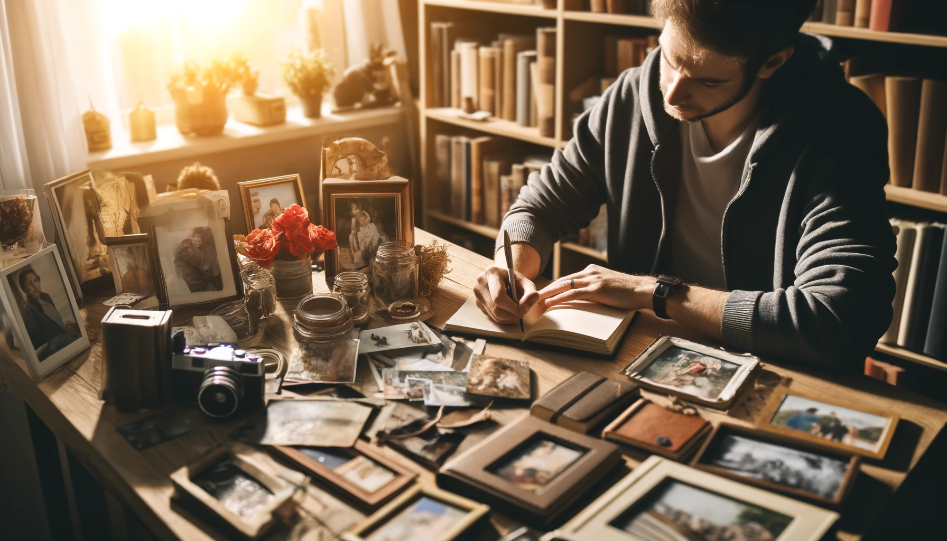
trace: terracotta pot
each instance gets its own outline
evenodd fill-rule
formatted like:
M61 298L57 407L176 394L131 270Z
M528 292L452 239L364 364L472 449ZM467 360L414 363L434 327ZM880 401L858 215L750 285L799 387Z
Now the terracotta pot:
M321 118L322 97L322 93L314 95L306 96L301 96L300 99L303 109L304 116L308 118Z
M277 299L289 299L301 297L310 294L313 290L311 264L312 266L312 255L302 260L294 258L285 260L277 259L272 264L271 271L275 284Z
M217 135L223 132L228 116L226 106L226 94L205 92L203 99L200 103L191 103L187 100L184 91L172 92L175 103L175 123L181 135Z

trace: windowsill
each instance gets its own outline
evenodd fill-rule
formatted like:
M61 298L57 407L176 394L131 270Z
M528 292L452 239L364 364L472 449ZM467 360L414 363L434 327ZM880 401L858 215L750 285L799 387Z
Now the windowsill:
M156 140L131 144L127 131L113 130L113 148L106 151L90 153L88 157L88 167L93 170L122 170L153 162L192 158L213 153L325 134L336 134L373 126L399 123L403 110L398 106L341 114L327 114L328 104L325 105L321 119L312 119L304 117L300 106L287 107L286 123L263 127L245 124L229 118L222 134L214 136L182 136L173 124L158 125Z

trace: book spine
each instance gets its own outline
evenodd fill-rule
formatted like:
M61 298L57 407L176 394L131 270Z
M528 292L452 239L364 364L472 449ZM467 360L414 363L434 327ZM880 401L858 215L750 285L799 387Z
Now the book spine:
M824 8L824 0L817 0L813 10L808 20L812 22L821 22Z
M888 144L891 175L891 183L896 186L910 187L912 183L916 150L922 81L916 78L904 77L886 77L885 85L886 101L886 109L888 117L889 137Z
M484 149L494 143L493 139L489 137L482 137L471 141L470 172L471 194L470 200L471 206L471 210L470 221L476 224L482 224L485 222L484 209Z
M854 19L854 26L860 28L869 28L872 0L856 0Z
M466 165L464 144L465 137L461 136L452 137L451 162L451 214L458 218L463 219L465 214L465 209L467 204L466 195L466 188L464 184L464 166Z
M443 92L443 102L441 107L450 107L452 104L451 88L452 82L452 52L454 48L455 30L453 23L442 23L442 38L441 51L443 70L441 83Z
M837 0L837 7L835 24L839 26L853 26L855 17L855 6L856 0Z
M630 12L630 0L607 0L607 12L611 14L626 14Z
M470 139L465 137L462 144L462 182L464 193L464 201L463 212L461 216L463 220L471 221L472 213L471 211L472 197L471 162L471 143Z
M525 165L521 164L514 164L511 169L511 205L515 203L518 198L521 189L525 186L528 174Z
M925 223L919 223L915 228L916 232L914 246L905 287L905 294L898 333L897 346L904 347L908 346L909 331L912 323L913 307L916 301L917 284L921 281L918 278L920 271L924 243L928 232L929 224Z
M503 65L504 69L503 78L503 120L517 121L517 114L519 83L518 77L519 71L518 54L523 51L527 50L531 45L530 41L521 36L508 38L504 42L504 54Z
M925 345L934 298L934 292L936 284L944 236L944 226L940 224L930 224L923 245L923 253L921 259L921 268L919 269L917 289L915 293L915 301L912 308L912 323L909 329L907 349L919 353L923 352Z
M461 106L461 75L461 55L459 50L450 50L450 64L451 68L450 89L450 94L451 98L450 105L452 108L459 109Z
M597 13L608 13L608 4L607 0L590 0L590 11Z
M472 42L466 42L461 45L461 108L468 99L472 100L474 111L479 108L478 98L479 90L478 76L479 74L479 56L477 44Z
M913 180L913 189L935 193L939 192L941 183L943 155L947 138L947 82L927 79L923 81L920 102L918 131Z
M940 360L947 360L947 236L946 234L941 247L941 254L938 269L926 339L924 349L924 354Z
M870 10L869 29L879 31L896 31L900 30L901 22L905 0L872 0Z
M913 223L901 222L898 227L896 255L897 267L893 273L896 286L896 293L893 303L893 317L888 329L879 341L883 343L896 343L898 336L904 303L908 277L915 244L916 230Z
M440 208L444 213L452 214L451 199L451 182L452 178L451 171L452 164L451 159L451 136L444 134L437 134L435 140L435 150L437 166L437 179L438 183Z
M944 154L941 166L940 195L947 195L947 143L945 143L945 147L943 153Z
M837 0L824 0L823 7L822 22L826 24L835 24L836 15L837 11Z
M538 123L540 135L544 137L555 137L555 116L554 112L555 104L556 60L556 39L557 31L555 27L537 29L537 72L538 86L536 90Z
M490 47L481 47L479 51L479 109L488 112L493 116L495 113L495 101L494 97L495 85L494 77L495 73L496 51Z
M499 47L495 46L494 81L494 116L502 119L504 103L503 105L504 83L503 79L504 73L504 60L505 56L501 43Z
M536 51L524 51L519 53L516 58L516 90L514 104L514 120L519 124L523 126L530 126L529 120L530 80L530 62L536 55Z
M500 182L500 218L501 224L503 218L509 211L513 201L513 185L512 174L504 174L499 176Z
M869 75L860 75L852 76L849 83L860 89L869 96L883 114L887 117L885 87L885 76L881 74L873 74Z
M432 94L431 107L444 107L444 90L442 84L443 79L442 76L444 68L443 63L442 49L444 33L441 23L430 23L430 49L432 72Z

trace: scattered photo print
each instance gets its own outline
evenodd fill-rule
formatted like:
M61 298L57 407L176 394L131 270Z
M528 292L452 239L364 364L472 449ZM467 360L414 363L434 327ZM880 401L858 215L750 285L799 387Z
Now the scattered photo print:
M404 388L404 395L411 401L423 401L426 388L430 393L429 388L431 384L431 380L420 378L406 378Z
M397 477L396 473L388 468L363 455L353 454L341 449L333 448L299 447L298 449L312 459L345 478L366 492L373 493L386 485Z
M403 439L393 439L387 440L386 444L404 453L413 459L431 469L436 470L441 466L449 455L458 447L465 437L464 433L457 431L443 432L438 429L433 429L416 436ZM421 429L428 421L427 416L390 431L392 435L413 433Z
M877 452L892 424L891 418L876 415L793 395L787 395L771 420L771 424L785 427L853 447Z
M741 501L669 478L657 485L642 499L609 524L614 527L647 541L663 541L668 539L694 541L742 540L769 541L776 540L792 521L793 517Z
M267 487L235 465L228 456L223 460L203 470L190 480L219 501L228 510L242 519L250 519L273 500L274 495Z
M508 480L518 487L530 491L538 493L548 484L584 455L586 451L565 446L553 440L539 437L520 450L502 459L487 470Z
M831 500L836 499L849 468L849 461L839 459L823 454L795 449L734 434L726 434L708 448L701 458L701 463L725 469L740 476L762 480Z
M368 268L381 244L399 239L399 229L398 225L399 213L398 199L395 194L375 197L338 197L334 199L336 220L335 231L338 244L338 259L339 271L355 271Z
M405 348L423 346L441 345L440 339L422 322L414 322L412 323L404 324L374 329L363 330L359 333L360 345L359 350L360 354L391 351Z
M476 355L472 359L468 375L466 388L469 393L515 399L531 399L530 380L530 371L528 362Z
M442 385L433 383L423 388L424 393L423 398L425 406L441 406L458 407L477 406L482 404L483 397L478 397L467 393L465 387Z
M328 344L323 344L312 342L300 342L290 357L289 365L285 377L286 381L313 383L355 383L359 343L359 339L350 339Z
M7 275L7 285L14 309L18 309L23 322L23 328L39 363L61 351L82 337L82 331L79 325L81 318L80 314L74 310L66 285L55 257L51 251L36 258L27 265ZM19 347L30 347L21 343Z
M267 229L271 227L273 221L282 214L284 209L294 204L305 206L305 202L299 201L296 189L296 177L294 176L285 182L250 188L250 212L256 229Z
M118 426L117 430L136 450L140 451L186 434L194 428L185 411L171 410L153 415L138 421Z
M343 401L292 399L294 400L270 400L263 415L232 432L230 436L233 440L260 445L279 445L296 446L301 445L323 447L352 447L357 439L372 409L354 402Z
M365 541L414 541L440 538L444 532L449 530L466 517L468 512L462 509L426 496L421 497L369 535Z
M391 400L408 398L405 392L405 386L408 378L423 379L435 384L466 388L467 373L441 370L431 371L404 371L395 369L383 368L381 372L383 398Z
M694 395L706 400L714 400L718 398L740 367L732 362L675 346L671 346L652 361L640 372L640 377L647 379L656 384L672 387L682 392Z

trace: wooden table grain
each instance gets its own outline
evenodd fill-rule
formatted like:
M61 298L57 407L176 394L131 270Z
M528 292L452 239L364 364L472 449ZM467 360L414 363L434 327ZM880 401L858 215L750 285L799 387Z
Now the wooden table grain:
M133 449L115 429L152 413L122 413L100 399L103 369L100 322L109 308L92 300L81 310L93 346L42 381L32 381L19 352L5 343L0 344L0 372L66 447L70 448L96 478L139 516L148 528L160 539L206 540L227 538L221 531L175 502L169 474L228 440L227 434L247 419L211 424L195 409L188 413L196 428L184 436L139 452ZM925 475L914 469L947 422L947 405L857 374L837 374L801 369L787 362L766 359L756 387L725 413L701 409L701 414L716 423L722 419L750 425L776 384L788 385L791 390L844 400L897 414L902 418L884 461L866 460L848 503L843 507L837 539L856 540L872 529L875 518L884 515L892 496L911 499L912 495L897 492L908 477ZM533 398L540 396L574 373L582 370L617 378L621 369L660 334L671 334L712 344L706 339L672 322L661 321L646 311L638 314L614 358L591 357L549 347L490 341L486 349L489 355L528 361L533 375ZM480 271L491 261L457 246L450 246L451 272L431 298L435 314L426 323L439 329L465 301ZM331 539L358 522L365 514L312 486L304 506L315 519L271 533L270 539L290 538L307 528L321 532L321 539ZM296 301L281 302L276 317L251 341L288 350L295 346L290 319ZM515 518L494 512L475 538L492 539L516 525ZM354 386L369 396L378 388L362 360ZM415 464L389 448L381 448L385 454L410 465L420 474L419 482L433 484L433 473ZM620 477L616 473L567 512L570 516ZM457 452L476 444L496 428L473 429ZM496 417L501 424L528 413L522 407L500 408ZM174 312L174 325L186 325L198 311L182 310ZM625 448L627 467L634 468L647 455ZM425 245L436 237L418 228L415 241ZM327 290L323 275L313 274L316 290ZM647 397L662 404L667 398L645 391ZM376 316L372 316L371 328L386 324Z

